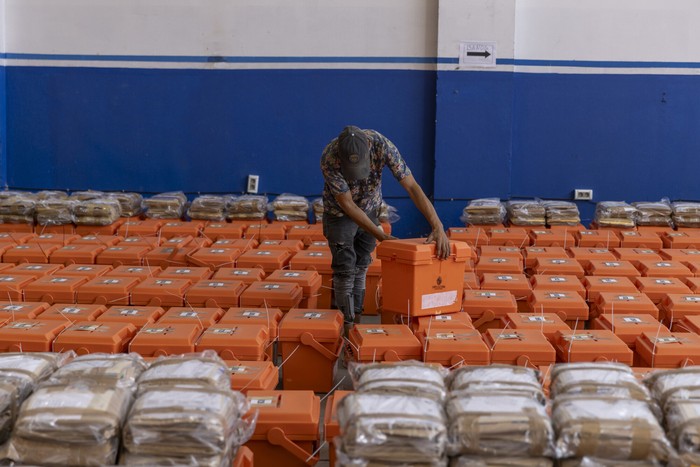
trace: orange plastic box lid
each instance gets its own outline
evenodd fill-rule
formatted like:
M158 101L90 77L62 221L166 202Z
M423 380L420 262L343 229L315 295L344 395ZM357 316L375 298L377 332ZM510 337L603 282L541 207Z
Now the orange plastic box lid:
M606 248L584 247L573 247L568 249L568 255L580 262L584 268L585 268L588 261L593 260L603 260L614 261L618 259L611 250Z
M105 226L96 226L82 225L76 226L75 231L76 234L85 236L86 235L115 235L121 225L123 225L126 219L119 219L113 223Z
M474 329L471 318L467 312L462 312L445 314L433 316L428 316L418 317L411 322L411 327L415 335L432 330L439 330L444 329L463 332L467 330Z
M286 237L286 229L284 225L276 224L264 224L259 223L255 224L249 224L245 231L243 238L247 239L254 238L259 241L266 240L284 240Z
M17 245L26 243L32 238L36 237L36 233L24 232L0 232L0 243L8 243Z
M481 283L481 290L503 290L510 291L516 300L525 300L532 294L532 287L527 277L523 274L492 274L488 273L483 275Z
M338 418L338 407L340 402L348 395L353 393L354 391L337 390L330 395L329 395L326 404L326 409L324 413L324 428L325 438L329 443L333 442L333 439L341 434Z
M304 297L310 297L318 293L322 285L322 278L317 271L309 270L278 270L273 272L267 277L266 281L296 283L302 288Z
M239 249L242 253L258 247L259 243L256 239L253 238L249 239L220 239L214 242L212 245L213 248L228 248Z
M464 280L463 281L465 290L475 290L480 288L480 282L478 276L473 272L465 272L463 276Z
M143 326L154 323L165 313L164 309L160 307L119 306L111 306L103 314L98 317L96 321L101 322L123 322L133 324L137 329L141 329Z
M38 244L56 244L62 246L67 245L80 238L80 235L72 234L65 234L43 233L29 239L26 243L29 244L37 243Z
M277 338L278 334L279 323L284 315L281 309L275 308L257 308L233 307L227 310L219 321L222 324L265 324L269 328L271 340Z
M527 230L520 228L510 227L512 228L491 229L489 233L489 245L499 245L503 246L508 245L514 246L521 248L530 244L530 239Z
M532 313L555 313L565 320L580 320L582 327L584 321L588 320L589 310L589 306L585 301L578 293L565 291L556 291L534 290L529 302L529 308Z
M674 277L681 278L693 276L693 274L688 267L677 261L640 261L639 269L643 276L648 277Z
M310 243L306 249L309 251L319 251L317 250L326 251L330 251L329 248L328 242L325 240L318 240Z
M103 276L91 280L80 286L77 290L76 299L78 303L83 303L87 304L92 303L110 305L128 305L130 300L130 293L136 285L140 284L140 280L136 277Z
M292 226L292 228L287 231L287 239L292 240L301 240L306 245L308 245L315 241L324 241L325 239L322 228L319 228L319 224L312 225L302 225Z
M220 280L213 279L209 280L201 280L193 284L188 290L186 295L186 299L190 306L227 308L240 305L240 295L246 289L247 285L241 281L235 280Z
M679 231L675 232L667 232L660 235L664 248L689 249L696 249L700 248L700 235L695 232L684 232Z
M108 277L134 277L143 280L149 278L158 276L162 271L161 267L150 265L145 266L118 266L104 275Z
M586 276L582 282L585 288L586 288L588 300L593 303L597 301L598 297L601 292L609 292L621 294L634 293L639 292L634 284L629 278L625 277L597 276Z
M615 260L591 260L588 265L587 270L587 276L601 276L624 277L634 279L640 276L639 272L631 262L623 260L613 259Z
M258 268L220 268L213 274L212 279L215 280L237 280L249 284L255 282L264 280L266 274L262 269Z
M644 332L637 338L635 351L648 366L655 368L675 368L696 365L700 363L700 336L694 333L674 332Z
M56 244L24 244L15 246L6 251L3 256L3 262L12 263L48 263L49 258L52 253L60 248L60 246Z
M25 286L24 290L25 294L25 300L33 302L42 301L52 304L59 302L66 302L70 303L75 302L76 292L80 286L87 282L87 278L79 276L61 276L55 275L53 276L47 276L37 279L33 282Z
M34 228L34 224L0 224L0 228L2 232L14 232L29 233L33 232Z
M566 231L558 229L554 230L534 229L530 231L530 236L533 246L557 246L565 248L576 246L576 242L573 229L570 231Z
M522 263L523 257L521 249L515 246L505 246L485 245L479 247L478 250L479 256L502 257L509 257L519 259Z
M535 367L552 364L555 362L555 349L542 332L535 330L489 329L482 335L487 346L491 351L491 363L499 363Z
M479 227L462 228L450 227L447 233L449 238L452 240L465 242L474 248L482 245L488 245L490 240L488 234L488 232L485 228Z
M134 287L131 291L131 304L145 306L172 306L176 307L183 306L186 293L191 284L190 279L162 279L157 277L155 278L147 278Z
M231 374L231 389L242 392L245 394L250 391L261 390L274 390L279 381L279 369L270 361L255 361L225 360Z
M185 323L179 324L154 323L143 326L131 341L128 347L128 351L138 353L144 357L155 357L195 352L195 344L201 334L202 330L201 326L197 324L189 324Z
M663 259L680 262L684 264L688 261L692 261L694 262L700 259L700 249L662 249L659 253Z
M187 222L179 221L168 221L161 226L160 233L163 237L168 238L187 236L198 237L204 228L204 222L192 220Z
M44 234L48 234L69 235L76 234L76 227L72 224L48 225L37 224L35 227L35 233Z
M317 271L321 274L332 274L331 264L332 258L330 251L318 250L302 250L294 255L291 259L290 264L290 269L297 270L307 270L311 269Z
M213 239L215 241L219 239L240 239L243 234L243 230L241 226L231 224L223 222L208 222L205 226L202 232L203 236Z
M525 268L528 269L534 268L538 259L543 259L552 258L550 259L564 258L568 257L567 251L562 247L553 246L549 247L535 246L524 248L523 253L525 260Z
M236 261L241 253L239 249L235 248L221 248L214 245L212 248L201 248L188 255L188 261L193 265L215 269L223 267L233 267L236 265Z
M640 261L660 261L663 259L657 250L642 248L616 248L612 251L618 259L622 261L629 261L636 269L639 265Z
M394 261L401 264L416 265L421 265L432 264L436 259L436 247L434 243L425 243L425 239L419 238L415 239L393 240L388 240L380 243L376 250L377 258L383 261ZM450 241L450 260L458 262L463 262L471 257L471 248L464 242ZM304 255L303 251L293 258L293 262L300 255Z
M521 260L513 257L492 256L482 255L479 259L475 266L478 275L482 275L486 273L515 274L519 274L523 272L523 265Z
M639 291L647 295L655 304L659 304L666 295L670 293L677 294L692 294L692 292L683 281L677 278L669 277L641 277L636 279L635 284Z
M55 340L53 344L53 352L75 351L79 355L84 355L92 353L124 353L128 345L138 329L133 324L125 323L82 321L74 324L64 330Z
M586 275L583 268L575 259L564 257L559 258L538 258L535 262L533 270L535 274L552 274L573 275L582 278Z
M158 320L157 324L178 324L183 323L192 324L196 324L205 329L217 323L225 312L220 308L179 307L172 307Z
M668 332L668 329L650 315L646 314L624 314L604 314L595 319L592 325L592 329L597 330L603 329L611 331L634 350L637 337L644 332Z
M517 303L512 293L504 290L495 290L483 289L479 290L465 290L461 309L473 319L478 319L484 317L488 320L492 320L512 312L517 312Z
M21 264L2 272L7 275L25 275L37 278L54 274L63 269L64 265L54 264L45 264L30 263L26 264Z
M295 253L304 249L304 244L300 239L296 239L286 240L264 240L259 243L258 250L283 250Z
M681 261L681 265L682 264L688 267L693 275L693 277L697 277L700 276L700 258L697 258L699 259Z
M674 323L682 319L686 316L693 315L700 315L700 295L688 294L667 294L663 299L659 305L660 317L661 321L666 325L670 327Z
M697 334L700 334L700 316L696 315L685 315L682 319L678 320L673 323L673 332L689 332Z
M674 232L674 228L668 225L660 226L655 226L651 225L649 226L641 225L637 225L637 231L642 232L647 232L654 233L661 238L661 234Z
M117 245L106 249L97 256L96 264L109 264L116 267L124 265L142 265L145 255L151 250L150 247L142 246L131 246L133 247Z
M583 224L579 223L574 225L560 224L562 225L554 224L555 225L549 224L549 229L553 231L564 231L572 233L572 234L578 231L588 230Z
M288 265L292 254L288 249L271 250L263 249L254 249L241 254L236 261L236 266L243 268L262 268L266 273L270 273L276 270L281 269Z
M552 343L557 331L568 331L570 328L558 314L554 313L510 313L502 318L504 325L504 329L524 330L535 330L540 331Z
M594 317L600 314L635 313L649 314L658 320L658 310L654 303L644 294L640 292L630 293L600 292L595 303L595 308L597 312ZM593 313L593 308L590 309Z
M257 411L258 417L254 435L251 439L267 441L273 438L271 432L280 431L279 436L285 436L293 441L312 440L318 440L320 436L319 431L319 426L321 410L320 398L315 395L313 391L295 390L285 391L249 391L247 395L251 413Z
M118 234L122 236L153 236L157 235L160 228L164 221L157 219L148 219L146 220L128 220L121 225L118 230Z
M423 362L437 363L447 367L454 368L466 365L490 365L490 349L483 341L479 332L474 330L456 329L433 329L417 335L423 350Z
M261 324L239 324L235 325L227 324L215 324L204 330L196 345L196 351L213 350L222 358L230 360L262 360L267 357L265 352L269 344L269 332L267 327Z
M700 277L688 277L683 279L686 284L690 288L693 293L698 293L700 290Z
M619 247L621 242L618 236L614 232L606 230L584 230L580 231L574 232L574 236L578 247L584 247L605 248L607 249Z
M422 353L421 344L408 326L397 324L392 325L388 324L356 324L350 332L349 339L355 360L363 362L412 360L420 360Z
M196 282L200 280L208 279L211 277L212 273L211 269L202 267L168 267L158 274L159 279L160 278L188 279L192 282Z
M4 253L13 248L14 248L15 245L14 244L4 243L0 243L0 255L4 255ZM7 262L7 264L16 264L13 262Z
M6 271L15 267L17 266L13 263L0 263L0 272Z
M75 276L84 277L90 280L104 275L113 270L112 266L106 265L97 265L91 264L87 265L83 264L72 264L59 271L61 276Z
M545 274L541 275L533 275L530 279L533 290L554 291L560 291L575 292L585 299L586 295L586 290L580 279L576 276L572 275L554 275Z
M615 361L632 366L633 362L633 353L626 343L609 330L571 330L567 331L559 331L555 339L558 363Z
M297 306L301 300L303 295L302 289L298 284L292 283L260 281L250 284L243 292L240 297L240 303L241 307L270 307L279 308L285 311Z
M72 323L64 321L21 319L6 324L0 328L0 352L48 352L52 351L52 345L57 336L67 327Z
M32 319L36 319L42 313L48 309L51 305L45 302L28 302L2 301L0 304L0 322Z
M165 239L161 242L161 246L176 248L183 248L187 246L192 245L195 240L191 235L174 237ZM205 243L197 244L197 246L210 246L213 241L206 239L199 238L199 240Z
M35 277L24 275L1 274L0 277L0 299L17 300L22 300L24 296L23 291L26 286L34 281Z
M621 247L628 248L637 248L660 249L664 246L663 245L661 238L656 234L652 232L626 231L620 233L621 243Z
M78 245L98 245L107 247L116 245L124 238L120 236L110 235L85 235L73 241L71 244Z
M67 303L60 303L54 305L39 315L38 319L45 320L63 320L73 323L81 321L94 321L106 311L107 307L103 305L86 305Z
M127 247L142 246L146 246L152 249L162 245L161 244L163 239L161 236L130 236L121 240L118 245Z
M289 311L280 322L279 335L280 342L297 342L314 347L314 342L333 343L339 341L343 328L343 314L336 310L312 309L295 309Z
M190 255L199 249L196 245L189 244L181 248L168 246L168 247L163 246L148 252L144 258L144 264L148 266L164 268L174 266L186 266L190 265L189 260L189 255Z

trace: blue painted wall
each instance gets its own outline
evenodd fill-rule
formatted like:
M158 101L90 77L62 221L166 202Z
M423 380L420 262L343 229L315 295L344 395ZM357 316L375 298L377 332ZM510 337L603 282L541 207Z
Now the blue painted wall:
M0 66L0 186L4 186L6 183L7 155L6 147L7 139L7 129L6 122L7 124L6 103L6 69L4 66Z

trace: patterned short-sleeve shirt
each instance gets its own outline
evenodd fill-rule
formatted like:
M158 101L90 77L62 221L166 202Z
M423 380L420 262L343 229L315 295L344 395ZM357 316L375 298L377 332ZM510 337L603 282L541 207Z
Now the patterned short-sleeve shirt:
M336 195L350 191L355 204L366 213L376 216L382 203L381 178L383 168L387 165L398 182L412 174L410 170L393 143L378 132L373 130L363 130L371 143L370 154L370 163L371 167L369 176L365 180L348 181L342 176L338 151L338 142L337 137L329 143L324 150L321 159L321 170L325 180L323 195L324 215L339 217L345 215L335 198Z

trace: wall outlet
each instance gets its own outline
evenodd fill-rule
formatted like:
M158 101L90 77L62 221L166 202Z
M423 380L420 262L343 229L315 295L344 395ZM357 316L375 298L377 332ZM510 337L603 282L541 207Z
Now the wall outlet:
M574 199L577 200L587 200L589 201L593 199L593 190L589 189L575 189L574 192Z
M259 175L248 175L247 190L245 190L249 193L258 193L259 187Z

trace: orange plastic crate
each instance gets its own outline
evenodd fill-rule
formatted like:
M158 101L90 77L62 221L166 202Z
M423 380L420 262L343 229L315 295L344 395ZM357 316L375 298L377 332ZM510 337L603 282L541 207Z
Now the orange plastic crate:
M534 229L530 231L530 238L533 246L538 246L549 247L556 246L564 248L574 247L577 244L574 236L574 231L556 230L547 230L539 228L541 229Z
M700 336L694 333L662 332L645 332L638 337L635 351L643 365L654 368L676 368L697 365L700 361Z
M15 267L16 267L16 265L12 263L0 263L0 272L8 271L9 270Z
M573 259L577 260L584 269L586 270L591 260L616 261L617 259L613 253L610 250L601 248L569 248L569 254Z
M530 269L534 268L538 259L547 259L568 258L568 253L564 248L555 246L549 247L534 247L526 247L523 251L525 262L525 268Z
M259 241L268 240L284 240L286 237L286 229L283 225L277 224L254 224L248 225L242 238L248 239L253 238Z
M60 276L75 276L84 277L90 280L105 275L114 269L108 265L96 265L72 264L60 270Z
M527 301L532 293L532 287L527 277L523 274L484 274L481 283L481 290L488 290L495 291L500 290L509 291L516 300L518 311L527 311Z
M282 250L287 251L291 253L295 253L304 249L304 244L301 240L297 239L292 239L290 240L264 240L259 243L257 249L262 250Z
M579 278L573 275L551 275L545 274L543 275L533 275L530 279L533 290L538 290L556 292L571 292L579 294L584 300L586 296L586 290Z
M195 344L201 334L202 330L201 326L194 324L167 324L156 323L143 326L139 332L135 335L128 347L128 351L137 353L144 357L155 357L188 353L195 352Z
M700 277L688 277L684 279L683 279L686 284L691 290L694 294L696 294L700 293Z
M657 319L659 318L658 307L644 294L639 292L633 293L621 293L601 292L595 302L591 307L591 311L590 318L594 318L602 314L611 314L626 313L635 314L637 313L648 314Z
M641 277L636 279L635 284L640 292L645 294L657 305L664 299L667 294L691 294L691 291L684 282L679 279L670 277L666 278L654 277Z
M187 236L198 237L204 228L204 222L194 220L189 222L177 221L168 221L161 226L160 235L165 238L183 237Z
M6 324L0 328L0 352L51 352L53 343L56 338L71 323L67 321L62 321L25 319L21 319Z
M142 265L146 255L150 250L150 248L145 246L138 246L128 247L117 245L106 249L97 256L95 263L98 264L107 264L116 267L127 265L136 266Z
M43 233L31 238L27 242L27 244L57 245L62 246L67 245L80 238L80 235L70 234L63 234Z
M186 297L187 302L190 306L228 308L240 305L240 295L247 286L245 283L237 280L224 280L208 279L196 282L188 289Z
M478 290L480 287L480 281L475 272L465 272L463 276L464 280L464 290Z
M265 352L269 344L269 333L267 327L259 324L245 325L214 324L204 330L196 345L196 351L213 350L222 358L227 359L257 361L263 360L268 357ZM289 369L285 366L285 372Z
M130 294L134 287L140 283L140 279L136 277L103 276L93 279L85 283L78 288L76 298L77 303L88 304L121 305L128 305L130 301Z
M267 353L271 360L276 354L272 341L276 343L279 335L279 324L283 316L283 312L277 308L249 308L233 307L226 311L219 321L220 324L263 324L268 327L271 341L271 345L267 349Z
M216 324L224 314L224 310L217 308L171 307L157 322L157 324L195 324L204 329L208 328Z
M693 274L688 267L679 262L673 261L641 261L639 267L642 276L649 277L670 277L683 278L693 276Z
M338 419L338 405L347 395L353 393L353 391L345 391L337 390L328 396L324 416L324 432L326 441L329 443L329 467L336 467L336 461L335 444L333 440L337 437L341 435L340 426Z
M647 233L654 233L660 237L665 233L669 233L674 232L673 227L667 225L665 226L637 226L637 231Z
M233 467L254 467L254 453L250 449L245 446L240 446L237 451L233 463Z
M582 282L586 290L586 297L588 301L592 303L596 302L601 292L609 292L621 294L637 293L638 291L635 285L629 278L623 277L599 276L586 276Z
M462 331L474 329L474 326L468 312L459 312L455 313L432 316L418 317L411 322L411 328L415 335L429 331L428 330L438 329L456 331L460 330Z
M568 331L570 328L562 318L557 313L510 313L501 318L505 329L522 330L534 330L540 332L552 343L558 331Z
M311 270L302 271L288 270L278 270L271 273L266 280L273 282L283 282L296 283L302 288L303 296L298 308L307 309L313 309L318 307L318 298L320 294L322 285L322 279L318 272Z
M3 254L3 262L10 263L48 263L52 253L60 248L60 246L56 244L40 244L35 243L31 244L23 244L12 247Z
M37 279L33 282L25 286L24 291L26 301L46 302L52 305L59 302L76 303L76 293L79 287L87 282L87 278L79 276L55 276L47 276Z
M253 238L249 239L220 239L214 242L212 245L213 248L230 248L238 249L242 252L249 251L258 247L259 243L256 239Z
M73 323L81 321L94 321L108 309L103 305L84 305L69 303L60 303L52 306L38 316L38 319L45 320L52 320L67 321Z
M131 304L145 306L169 306L178 307L184 305L185 296L188 289L191 285L191 281L187 279L161 279L156 277L143 280L131 290Z
M563 257L561 258L538 258L532 271L536 274L548 274L573 275L582 279L585 275L583 267L575 260L571 258Z
M661 257L666 260L677 261L682 263L688 265L687 262L697 262L700 258L700 250L696 249L663 249L659 252Z
M490 329L483 336L485 343L491 351L491 360L492 364L496 363L531 367L536 367L553 364L555 360L555 350L545 336L538 330L530 330Z
M189 256L199 249L199 246L189 244L181 248L166 246L159 247L147 253L144 259L144 264L153 268L164 268L176 266L184 267L190 265Z
M485 245L488 245L490 241L487 230L481 227L459 228L452 227L448 229L447 234L450 240L465 242L474 248Z
M195 243L195 238L190 235L185 236L169 238L162 240L160 246L176 248L183 248L187 246L210 246L212 242L209 240L202 238L198 238L198 241L204 243Z
M534 290L529 303L529 308L531 313L552 313L556 314L566 321L570 327L582 328L588 319L589 313L589 306L579 294L572 292L561 291L555 292L539 290Z
M681 319L674 322L671 330L674 332L688 332L696 334L700 334L700 316L696 315L686 315Z
M481 276L486 273L515 274L519 274L523 272L523 264L521 260L513 257L494 256L482 255L479 259L475 266L477 274Z
M262 269L268 274L276 270L286 268L293 253L286 249L274 250L254 249L241 254L236 261L236 266L243 268L258 268Z
M662 257L657 250L638 248L617 248L612 251L619 260L630 262L635 268L639 267L640 261L662 261Z
M313 225L302 225L292 226L292 228L287 231L287 239L292 240L301 240L304 245L309 245L315 241L324 241L325 239L322 227L318 224Z
M291 259L289 265L289 269L294 270L315 270L322 276L322 284L321 293L318 299L317 307L324 309L331 309L332 287L332 276L333 272L331 267L332 257L330 250L304 250L295 254Z
M29 263L25 264L21 264L15 267L3 271L4 274L11 275L24 275L35 278L39 278L48 275L56 274L56 273L64 268L63 265L51 264L44 264Z
M158 274L157 277L162 278L187 279L194 283L198 281L211 278L212 272L209 268L197 267L168 267Z
M133 324L139 330L144 326L155 323L165 312L164 308L158 307L121 306L113 306L97 318L97 322L120 322Z
M118 323L86 321L82 321L74 324L64 330L53 342L53 352L66 352L72 350L79 355L84 355L94 353L122 353L126 351L128 345L138 329L133 325L128 323Z
M110 235L86 235L79 238L72 242L71 244L76 245L95 245L107 247L116 245L124 238L120 236Z
M457 329L453 330L445 329L432 329L423 333L418 334L419 341L423 350L423 361L442 365L449 368L456 368L467 365L490 365L490 349L483 341L479 332L472 330Z
M35 280L35 277L24 275L18 275L4 274L0 276L0 299L5 299L15 301L22 301L24 298L24 288Z
M364 363L386 361L393 362L405 360L420 360L422 353L421 345L408 326L399 324L364 325L356 324L349 333L350 351L350 359Z
M614 232L606 230L584 230L580 231L574 232L577 247L586 248L601 248L610 249L619 247L621 242L618 236Z
M33 224L0 224L0 231L5 232L25 233L29 233L33 232L34 226Z
M243 231L242 227L224 222L208 222L205 226L202 232L202 235L215 241L221 239L239 239L243 236Z
M240 300L241 307L268 307L279 308L284 311L288 311L292 308L297 307L301 301L303 294L302 288L297 284L291 283L262 281L251 284L241 295Z
M667 294L658 306L661 322L668 327L688 316L700 315L700 295L686 294Z
M21 301L17 302L13 301L2 301L0 304L0 322L32 319L36 319L51 306L49 303L43 302L35 302Z
M378 290L381 279L381 260L376 259L373 255L372 261L368 268L366 276L366 292L363 304L362 315L376 315L379 313L378 294ZM321 293L321 289L318 290L318 297Z
M520 248L531 245L527 230L520 228L497 228L495 229L491 229L489 233L489 245L508 246L514 246Z
M283 389L288 390L296 390L307 389L316 392L330 392L334 387L335 366L342 349L343 314L335 310L308 309L310 310L290 310L281 321L279 331L280 351L284 362L283 381Z
M644 314L624 314L605 314L601 315L592 322L591 328L595 330L607 330L611 331L623 341L634 351L637 338L644 332L650 332L654 333L661 332L668 332L668 329L650 315Z
M214 246L210 248L201 248L188 255L188 262L193 265L203 267L208 267L212 269L218 269L224 267L234 267L241 253L239 249L235 248L221 248Z
M8 250L10 250L16 246L16 245L8 243L0 243L0 255L4 255ZM9 262L6 264L16 264L13 262L11 263Z
M326 251L330 251L327 240L319 241L321 240L317 241L314 241L310 243L306 249L310 251L319 251L317 250Z
M149 219L145 220L129 220L125 222L119 227L118 234L122 236L153 236L157 235L164 221L156 219Z
M163 238L160 236L130 236L122 239L118 244L119 246L128 247L144 246L152 249L161 246Z
M628 261L618 260L605 260L603 261L597 260L590 261L586 272L588 276L624 277L633 280L640 276L640 273L632 263Z
M500 257L507 257L517 259L521 261L521 264L524 261L521 249L517 247L513 246L504 246L486 245L478 248L479 256Z
M270 361L252 361L226 360L231 376L231 388L244 394L250 391L261 390L273 390L277 387L279 380L279 369Z
M661 235L661 239L663 244L663 248L684 249L700 249L700 234L693 232L683 232L679 231L677 232L668 232Z
M212 279L215 280L235 280L243 282L248 285L255 282L264 280L266 275L262 269L256 268L220 268L213 274Z
M111 224L104 226L94 226L82 225L76 226L75 231L76 234L84 236L87 235L115 235L120 227L127 221L123 218L118 220Z
M462 305L462 310L469 315L472 320L473 327L482 331L492 327L500 328L501 324L500 317L507 315L508 313L517 312L517 304L513 295L508 291L491 290L483 289L481 290L465 290Z
M31 239L36 237L36 234L29 232L0 232L0 243L6 243L15 245L24 244L28 242Z
M634 354L627 344L609 330L571 330L558 332L555 341L555 346L557 354L557 362L562 363L589 362L600 362L611 361L623 363L632 366Z
M76 233L76 229L74 225L70 224L56 225L44 225L37 224L35 227L35 232L41 234L72 235Z
M656 234L652 232L627 231L623 232L620 232L621 243L621 247L627 248L661 249L663 245L661 238Z
M245 445L253 451L256 465L263 466L305 467L316 464L318 460L317 448L319 443L320 399L311 391L249 391L247 396L252 412L258 411L258 418L253 436Z

